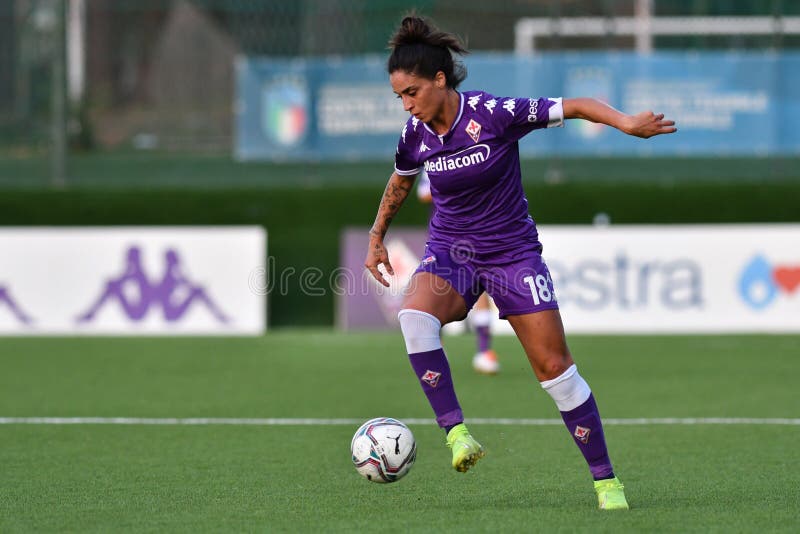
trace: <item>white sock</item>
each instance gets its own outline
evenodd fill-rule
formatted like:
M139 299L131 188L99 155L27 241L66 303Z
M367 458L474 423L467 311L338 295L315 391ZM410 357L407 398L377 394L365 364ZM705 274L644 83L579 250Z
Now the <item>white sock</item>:
M413 354L430 351L442 348L440 332L441 330L441 324L437 318L430 314L420 311L412 309L402 309L398 314L398 318L406 345L408 354Z
M561 412L571 411L584 403L588 399L591 394L591 390L585 380L581 377L577 371L577 367L574 363L563 373L557 377L551 380L541 382L541 385L553 399Z

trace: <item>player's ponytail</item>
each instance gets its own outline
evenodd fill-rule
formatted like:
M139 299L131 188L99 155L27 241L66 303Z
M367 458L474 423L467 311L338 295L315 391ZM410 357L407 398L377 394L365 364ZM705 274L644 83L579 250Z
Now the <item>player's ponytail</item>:
M460 61L454 59L453 54L464 55L468 52L457 36L441 31L428 21L416 15L409 15L402 20L401 25L389 41L389 46L392 51L387 63L387 69L390 74L398 70L409 72L432 80L439 71L443 72L447 81L447 86L454 89L466 78L466 69Z

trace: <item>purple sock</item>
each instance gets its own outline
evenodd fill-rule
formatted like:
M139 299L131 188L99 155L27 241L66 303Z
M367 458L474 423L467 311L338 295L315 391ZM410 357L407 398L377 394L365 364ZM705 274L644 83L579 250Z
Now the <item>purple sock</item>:
M490 347L491 335L489 326L476 326L478 351L483 352L488 351Z
M463 415L454 390L449 364L443 349L439 348L431 351L410 354L409 358L412 366L435 414L437 422L441 428L450 427L463 422Z
M590 394L589 398L578 407L566 412L561 412L562 418L587 462L594 479L598 480L614 477L613 469L608 454L602 425L598 409L593 396Z

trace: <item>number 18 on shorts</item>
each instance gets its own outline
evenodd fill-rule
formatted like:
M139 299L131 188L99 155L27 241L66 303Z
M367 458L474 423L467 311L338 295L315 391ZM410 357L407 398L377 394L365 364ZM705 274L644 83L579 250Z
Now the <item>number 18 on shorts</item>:
M496 267L484 272L493 273L483 277L483 284L487 291L494 299L500 313L500 317L504 318L509 315L518 315L559 308L550 273L544 261L538 252L531 251L524 253L522 258L516 257L513 262L507 263L500 268Z

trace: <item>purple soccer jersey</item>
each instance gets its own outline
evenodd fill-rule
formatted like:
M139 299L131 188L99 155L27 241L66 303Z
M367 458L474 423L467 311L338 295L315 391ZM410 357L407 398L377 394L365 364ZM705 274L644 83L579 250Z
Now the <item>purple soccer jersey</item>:
M412 116L404 127L398 144L395 161L395 172L400 175L415 175L424 169L429 176L435 209L430 224L430 244L447 246L457 242L479 253L499 252L527 245L539 245L535 224L528 212L528 204L523 191L519 161L518 140L532 130L563 125L563 111L561 98L516 98L496 97L484 92L469 91L461 93L459 113L450 130L441 136Z

